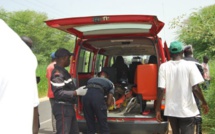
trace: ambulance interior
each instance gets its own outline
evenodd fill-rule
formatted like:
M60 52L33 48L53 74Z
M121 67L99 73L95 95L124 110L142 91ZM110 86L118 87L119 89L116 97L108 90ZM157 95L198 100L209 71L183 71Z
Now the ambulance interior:
M112 106L108 108L108 117L121 117L132 118L136 117L143 118L151 118L155 117L155 110L154 110L157 93L157 81L159 58L158 50L156 42L155 42L149 38L120 38L112 39L94 40L90 40L83 42L82 47L83 50L90 51L97 53L97 58L95 63L94 74L94 78L98 72L104 70L108 72L109 78L115 85L114 102ZM129 71L129 75L125 78L124 78L119 82L116 77L117 73L117 69L112 66L116 60L117 56L122 56L125 64L127 65ZM86 80L85 82L79 82L80 86L86 84ZM88 65L89 63L85 61L85 64Z

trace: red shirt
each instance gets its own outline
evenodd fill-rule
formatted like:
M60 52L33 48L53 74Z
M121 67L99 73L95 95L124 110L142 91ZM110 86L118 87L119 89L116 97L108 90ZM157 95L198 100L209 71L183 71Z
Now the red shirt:
M50 80L52 71L54 68L54 64L56 64L56 62L53 62L49 64L46 70L46 77L48 81L48 92L47 96L50 98L54 98L54 95L52 91L51 86Z

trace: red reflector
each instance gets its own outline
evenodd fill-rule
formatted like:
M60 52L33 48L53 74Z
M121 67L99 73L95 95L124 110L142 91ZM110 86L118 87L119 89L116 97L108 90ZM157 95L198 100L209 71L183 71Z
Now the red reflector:
M49 26L56 28L60 26L59 24L53 24Z

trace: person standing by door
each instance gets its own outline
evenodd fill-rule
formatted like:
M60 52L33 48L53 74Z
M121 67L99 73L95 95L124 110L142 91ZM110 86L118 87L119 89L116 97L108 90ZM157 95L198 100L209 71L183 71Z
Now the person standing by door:
M46 72L46 76L48 83L48 93L47 95L49 99L51 107L51 111L52 115L51 114L52 118L51 116L52 123L53 131L54 134L56 133L56 121L52 111L53 110L54 100L54 95L52 91L51 86L50 80L51 78L51 74L54 68L54 64L56 64L55 57L55 52L54 52L52 53L51 54L51 62L47 67Z
M53 106L53 113L55 117L56 121L57 134L79 134L79 130L75 111L74 106L77 102L77 97L75 96L82 96L86 94L87 90L85 86L79 87L77 90L75 84L69 73L69 72L64 68L69 66L70 64L70 57L73 55L67 49L63 48L59 48L55 53L56 61L56 65L55 63L54 68L51 75L51 82L52 90L54 94L55 102Z

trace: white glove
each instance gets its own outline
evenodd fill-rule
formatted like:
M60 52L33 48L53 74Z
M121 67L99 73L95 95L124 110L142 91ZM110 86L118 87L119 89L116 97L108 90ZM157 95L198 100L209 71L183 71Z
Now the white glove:
M88 89L87 90L86 86L83 86L79 87L79 88L75 90L77 94L77 95L81 96L84 96L86 93Z

